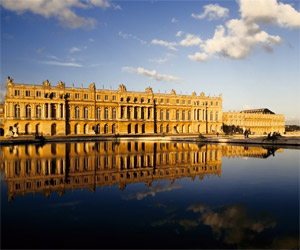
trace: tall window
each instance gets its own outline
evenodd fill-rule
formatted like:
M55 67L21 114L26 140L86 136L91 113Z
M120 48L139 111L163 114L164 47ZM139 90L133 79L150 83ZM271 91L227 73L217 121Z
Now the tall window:
M160 111L160 120L163 120L164 119L163 115L164 117L164 113L162 108Z
M15 118L20 118L20 105L16 104L18 105L15 105Z
M170 115L169 112L170 114L169 110L166 110L166 120L169 120L170 116Z
M131 113L131 108L129 107L127 107L127 119L130 119Z
M218 112L216 112L215 116L215 120L218 121Z
M179 110L176 110L176 120L179 120Z
M211 110L210 115L210 121L214 120L213 119L213 112Z
M31 118L31 107L32 106L28 105L26 107L26 118Z
M80 117L80 109L77 105L77 107L75 107L75 119L79 119Z
M112 111L112 119L116 119L116 108L113 108Z
M25 92L25 96L28 97L30 97L30 91L26 90Z
M114 123L112 126L112 133L115 134L116 132L116 127Z
M36 106L36 118L41 118L41 106L37 105L39 106Z
M191 111L188 111L188 120L191 120Z
M105 111L104 116L105 114L105 119L109 119L109 112L107 107L106 106Z
M88 107L85 107L84 110L84 118L87 119L88 117Z
M160 133L163 133L163 125L160 125Z
M144 111L145 113L144 107L141 107L141 119L144 119Z
M98 107L96 111L96 117L97 119L101 119L101 109Z
M139 118L137 117L138 115L138 108L136 107L134 107L134 119L135 119Z
M60 118L63 118L64 110L64 108L63 104L60 104Z
M20 90L15 90L15 96L20 96Z
M185 110L183 110L182 113L182 120L185 120Z
M108 132L108 126L109 125L105 124L104 129L104 133L107 134Z

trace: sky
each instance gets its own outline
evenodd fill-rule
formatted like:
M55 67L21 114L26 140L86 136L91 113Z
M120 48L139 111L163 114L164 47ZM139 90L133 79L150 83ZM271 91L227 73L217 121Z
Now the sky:
M120 84L124 84L129 91L143 91L151 85L154 92L170 93L173 88L177 94L191 94L194 90L198 95L202 92L209 96L223 95L223 111L263 108L268 108L276 113L285 115L287 124L300 124L300 56L299 52L300 36L300 22L299 1L256 0L180 1L156 0L146 1L72 0L0 0L1 22L1 91L0 95L3 101L7 76L12 77L16 83L39 84L48 79L54 87L59 80L65 82L66 86L87 87L92 83L96 83L96 88L117 89Z

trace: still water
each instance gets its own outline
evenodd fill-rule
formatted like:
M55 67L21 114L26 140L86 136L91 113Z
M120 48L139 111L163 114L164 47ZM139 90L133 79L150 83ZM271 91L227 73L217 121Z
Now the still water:
M299 150L255 147L214 145L201 145L185 143L163 142L90 142L86 143L65 143L0 147L1 171L1 248L199 248L299 248Z

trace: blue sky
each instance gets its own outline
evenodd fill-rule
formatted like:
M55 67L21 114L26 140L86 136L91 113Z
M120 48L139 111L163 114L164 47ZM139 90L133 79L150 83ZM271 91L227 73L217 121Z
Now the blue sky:
M128 90L144 91L146 87L151 86L155 92L169 92L173 89L178 93L191 94L194 90L198 95L202 92L211 96L223 94L223 111L267 107L276 113L284 114L288 123L300 123L300 95L299 34L300 24L299 1L254 0L224 1L116 1L94 0L1 0L1 87L3 91L7 76L11 76L18 83L40 84L47 79L55 86L61 79L68 86L74 85L87 87L90 83L95 82L97 88L117 89L119 84L125 84Z

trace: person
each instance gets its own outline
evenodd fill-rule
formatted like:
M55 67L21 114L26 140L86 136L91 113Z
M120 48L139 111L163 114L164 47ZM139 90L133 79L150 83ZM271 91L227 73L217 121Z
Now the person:
M219 132L216 133L216 134L218 138Z

